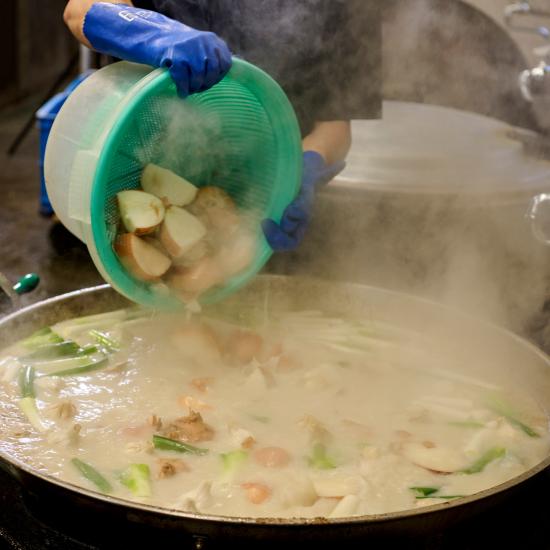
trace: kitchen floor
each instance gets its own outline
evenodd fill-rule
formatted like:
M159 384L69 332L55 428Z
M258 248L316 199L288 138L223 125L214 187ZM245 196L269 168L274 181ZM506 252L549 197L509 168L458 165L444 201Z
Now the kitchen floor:
M39 215L39 203L40 189L38 159L39 155L38 130L34 127L14 156L9 157L6 152L14 137L37 106L35 98L0 113L0 165L2 169L0 175L0 233L1 237L0 270L13 282L28 272L37 272L41 278L40 286L32 293L22 298L22 304L28 304L47 297L103 282L90 259L86 249L57 224ZM0 312L5 313L8 308L4 300L4 308Z

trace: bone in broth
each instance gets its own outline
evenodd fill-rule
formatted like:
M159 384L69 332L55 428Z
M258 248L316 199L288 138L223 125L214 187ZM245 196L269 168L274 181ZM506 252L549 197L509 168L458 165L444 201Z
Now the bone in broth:
M0 367L2 451L47 474L83 487L124 499L197 513L253 517L343 517L394 512L459 499L509 480L540 462L549 452L548 419L538 404L527 395L505 391L495 382L467 378L434 368L418 369L418 357L431 355L429 341L421 342L402 329L382 323L329 317L316 311L278 313L243 327L223 318L185 318L130 309L68 321L44 329L3 352ZM431 364L448 359L431 357Z

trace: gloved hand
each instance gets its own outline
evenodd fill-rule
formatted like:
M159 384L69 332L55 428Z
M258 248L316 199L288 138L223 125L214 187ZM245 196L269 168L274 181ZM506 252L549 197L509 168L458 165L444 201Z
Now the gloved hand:
M298 196L285 210L280 225L269 219L263 221L262 226L264 233L269 244L274 251L289 251L295 249L301 242L311 218L316 186L328 183L345 168L345 162L341 161L328 167L323 158L318 152L308 151L303 154L303 170L302 185Z
M85 36L95 50L125 60L168 69L176 84L179 95L183 97L210 88L221 80L231 68L232 60L231 54L225 42L213 33L200 31L187 26L153 11L138 9L125 5L100 2L93 5L86 15L83 30Z

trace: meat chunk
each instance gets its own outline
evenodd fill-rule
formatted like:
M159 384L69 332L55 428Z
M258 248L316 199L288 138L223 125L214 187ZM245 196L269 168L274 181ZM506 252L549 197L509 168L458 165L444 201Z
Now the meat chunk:
M162 432L163 436L177 441L194 443L195 442L209 441L214 438L215 432L212 427L205 423L200 413L192 410L189 415L184 417L179 418L168 424Z
M263 340L261 336L253 332L237 330L230 335L226 345L226 358L229 363L236 365L244 365L251 362L255 358L259 356L263 347Z
M235 446L245 449L249 450L255 445L256 441L251 432L243 428L233 425L229 425L228 428L229 434L230 432L231 439Z
M283 468L290 462L291 458L290 454L285 450L279 447L265 447L255 451L254 456L255 460L261 465L268 468Z
M186 360L194 361L200 364L206 364L219 362L221 358L221 352L217 334L209 325L205 324L187 323L177 329L173 336L173 343L178 350Z
M240 485L246 492L247 497L250 502L254 504L261 504L271 496L271 489L267 485L260 483L244 483Z
M214 408L205 402L199 399L192 396L185 395L178 398L178 403L183 407L189 409L189 411L196 410L194 411L201 410L211 410Z
M76 415L77 411L76 406L69 400L65 400L67 401L62 401L50 407L48 410L54 418L62 420L68 420L72 418Z
M162 458L157 461L158 463L157 478L160 479L172 477L178 473L188 471L190 470L189 466L181 459L168 459Z
M153 414L147 419L147 424L152 427L157 431L161 429L162 427L162 419L155 414Z

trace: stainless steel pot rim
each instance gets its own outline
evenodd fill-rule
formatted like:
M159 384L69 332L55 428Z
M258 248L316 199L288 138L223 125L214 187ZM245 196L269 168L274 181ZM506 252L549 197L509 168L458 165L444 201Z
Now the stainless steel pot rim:
M548 180L540 181L539 185L526 189L514 188L500 189L493 186L463 187L450 187L428 185L420 186L413 186L395 182L390 184L386 182L380 182L352 177L338 176L326 189L331 190L336 188L359 192L378 193L384 195L396 195L405 196L480 198L490 201L490 205L500 205L513 204L517 202L525 202L535 196L548 190Z
M0 449L0 460L46 482L53 484L63 489L117 506L128 508L131 510L189 520L214 522L229 525L297 527L320 525L334 526L360 524L373 524L433 514L441 511L464 506L513 488L550 467L550 455L536 466L506 482L458 500L449 501L420 508L382 514L336 518L257 518L222 516L190 513L175 509L151 505L118 498L96 492L56 478L48 474L43 473L12 457ZM113 289L109 284L79 290L53 297L26 307L5 317L0 320L0 329L10 321L28 312L76 297ZM474 317L433 301L380 288L370 287L374 290L389 295L398 295L447 310L465 318L475 319ZM490 326L529 347L541 357L550 369L550 358L535 346L511 332L486 321L475 318L477 322ZM370 288L366 285L346 283L346 285L354 287ZM275 279L281 276L270 276Z

